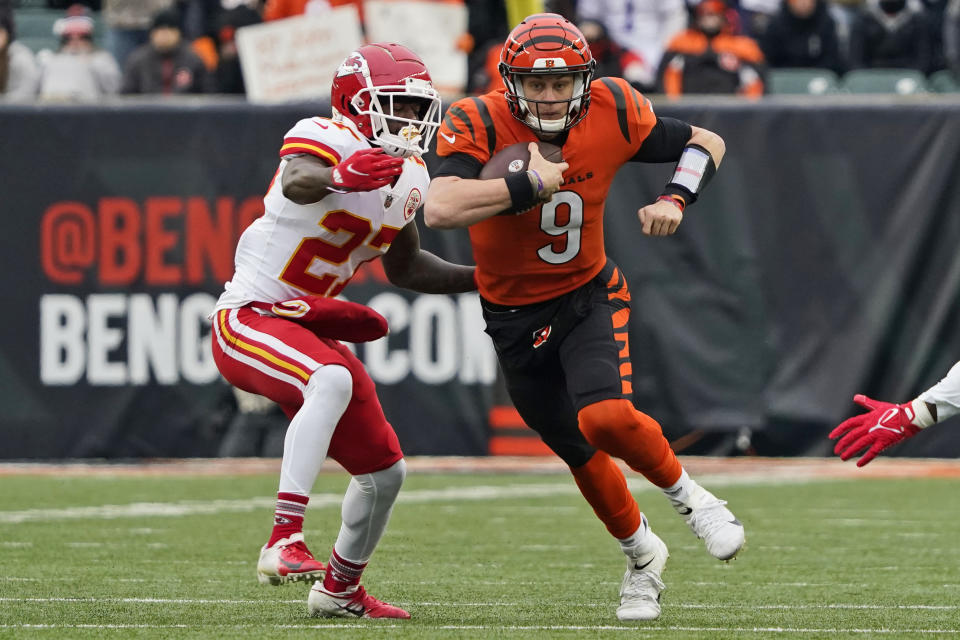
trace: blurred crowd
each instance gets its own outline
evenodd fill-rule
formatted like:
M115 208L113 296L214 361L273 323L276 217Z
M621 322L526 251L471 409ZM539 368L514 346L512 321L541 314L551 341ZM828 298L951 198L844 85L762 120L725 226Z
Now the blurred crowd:
M823 69L841 75L855 69L908 69L924 75L947 73L960 83L960 0L540 0L466 0L468 33L451 35L468 58L466 93L479 93L502 86L497 69L500 48L515 16L539 10L558 12L577 24L590 42L600 76L623 76L641 91L671 94L714 93L758 96L768 92L767 79L770 69ZM0 97L10 100L93 101L113 94L245 94L244 82L235 42L236 30L246 26L303 14L320 13L352 3L363 17L362 0L45 0L0 0ZM39 47L18 40L18 17L40 10L57 14L49 28L51 46Z

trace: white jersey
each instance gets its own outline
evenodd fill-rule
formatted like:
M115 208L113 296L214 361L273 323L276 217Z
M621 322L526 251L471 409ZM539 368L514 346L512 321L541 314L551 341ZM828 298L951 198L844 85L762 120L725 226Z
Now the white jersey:
M930 403L935 404L937 408L937 418L939 422L960 413L960 361L953 366L942 380L919 396L919 400Z
M429 181L426 165L421 158L411 157L404 159L403 170L395 185L368 192L330 193L317 203L298 205L282 194L282 175L291 157L307 154L317 156L332 166L356 152L371 146L350 121L336 122L325 118L316 117L300 121L287 133L280 151L281 163L264 199L265 213L242 233L235 255L235 273L217 302L216 310L241 307L251 302L273 303L309 294L333 297L341 291L361 264L383 255L402 228L412 222L423 201Z

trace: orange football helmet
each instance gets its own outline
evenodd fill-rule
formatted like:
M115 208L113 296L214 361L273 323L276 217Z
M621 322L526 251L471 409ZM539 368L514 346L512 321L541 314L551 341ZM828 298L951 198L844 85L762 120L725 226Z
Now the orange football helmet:
M585 117L590 102L590 86L596 65L585 37L575 25L558 14L542 13L529 16L511 31L501 51L499 71L506 87L506 97L513 115L534 129L544 132L557 132L569 129ZM574 76L574 94L567 100L568 108L564 118L555 120L544 120L529 109L530 103L544 102L525 97L521 80L522 76L531 74L552 75L570 74Z

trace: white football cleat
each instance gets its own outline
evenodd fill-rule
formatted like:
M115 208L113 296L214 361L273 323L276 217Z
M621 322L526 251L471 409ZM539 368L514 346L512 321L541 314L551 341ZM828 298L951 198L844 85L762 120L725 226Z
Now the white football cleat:
M710 492L695 484L689 499L684 501L669 498L678 513L683 516L689 527L696 536L704 541L707 551L717 559L725 561L732 559L743 546L745 539L744 527L726 506L727 502L717 498Z
M262 548L257 567L258 581L262 584L280 585L290 582L304 581L322 579L325 569L323 564L316 560L303 541L304 537L302 533L294 533L288 538L280 539L271 546Z
M665 586L661 578L669 554L665 543L649 529L647 535L653 544L654 551L636 556L627 555L627 568L620 590L621 603L617 610L617 618L622 621L640 621L657 619L661 611L659 600Z
M384 602L368 594L362 586L358 586L355 591L339 594L330 593L324 589L321 582L317 581L311 589L307 603L309 615L316 617L345 617L410 619L410 614L401 608Z

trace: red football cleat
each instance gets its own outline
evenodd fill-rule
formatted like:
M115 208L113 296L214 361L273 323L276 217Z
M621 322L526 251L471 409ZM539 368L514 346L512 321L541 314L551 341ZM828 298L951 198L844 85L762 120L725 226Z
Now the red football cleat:
M287 538L280 539L274 545L262 548L257 568L258 579L261 584L281 585L288 582L295 582L322 579L325 568L323 564L317 561L304 543L302 533L296 533Z
M321 582L317 582L311 590L308 599L308 611L311 616L320 617L349 617L409 619L410 615L407 611L379 600L368 594L361 585L355 592L343 594L332 594L324 590Z

